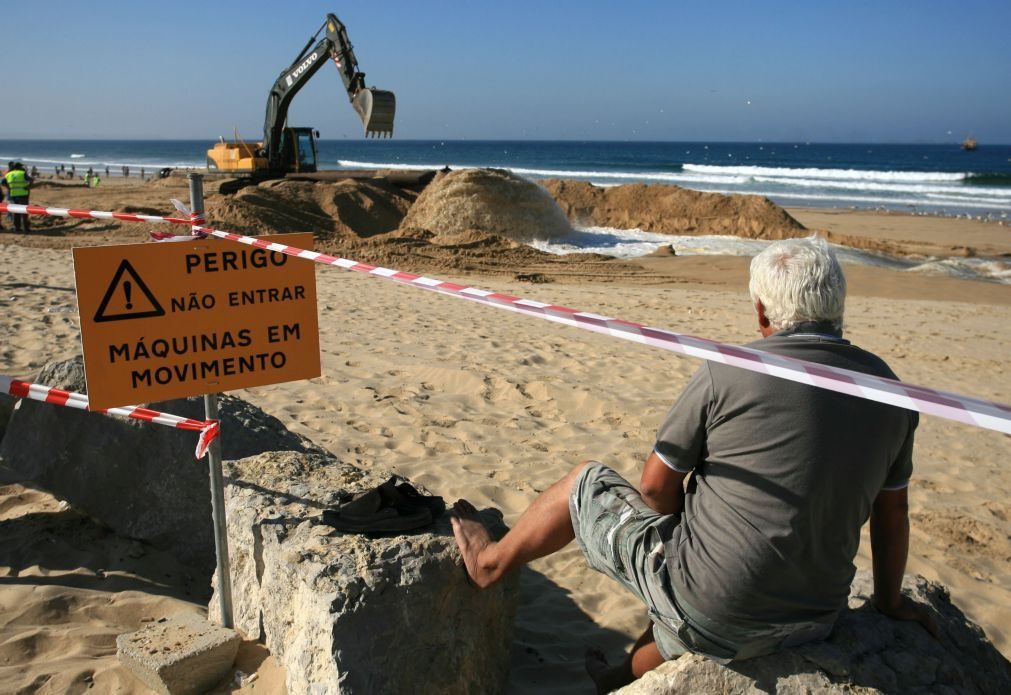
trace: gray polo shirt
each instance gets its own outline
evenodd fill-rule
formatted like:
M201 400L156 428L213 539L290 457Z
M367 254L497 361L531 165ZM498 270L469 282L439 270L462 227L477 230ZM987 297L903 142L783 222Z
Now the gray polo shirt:
M682 519L667 544L667 558L674 596L713 622L746 627L781 626L805 622L830 622L845 604L854 573L861 526L868 520L874 499L881 490L907 486L912 470L913 435L919 419L915 412L708 361L696 373L658 431L655 453L673 470L691 472ZM889 378L897 378L881 359L848 343L823 324L805 324L752 343L749 347L780 355Z

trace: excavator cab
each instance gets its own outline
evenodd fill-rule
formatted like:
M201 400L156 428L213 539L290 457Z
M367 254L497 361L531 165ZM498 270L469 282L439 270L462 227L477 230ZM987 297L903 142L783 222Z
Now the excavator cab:
M302 127L285 128L283 132L282 161L287 162L287 171L297 173L309 173L317 171L317 152L316 139L319 135L312 128Z
M377 137L391 137L393 133L393 128L395 112L395 96L391 91L368 88L361 88L352 99L352 106L358 114L364 126L366 137L373 135Z

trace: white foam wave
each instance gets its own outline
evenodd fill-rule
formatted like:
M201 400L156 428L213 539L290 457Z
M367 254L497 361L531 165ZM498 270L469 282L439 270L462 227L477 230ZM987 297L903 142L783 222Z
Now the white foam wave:
M75 167L88 166L103 167L107 166L117 170L123 166L127 166L138 172L142 168L153 171L163 168L184 169L190 169L203 168L204 164L191 161L163 162L131 162L109 161L96 158L80 160L74 162ZM56 165L68 163L66 159L56 159L15 156L0 154L0 160L18 160L30 165L34 164L42 167L48 165Z
M801 168L790 168L751 166L728 166L693 164L683 164L683 170L714 174L733 174L754 177L761 176L781 178L812 179L839 179L861 181L904 182L914 183L923 182L951 182L965 180L969 174L963 173L884 171L845 169Z
M1006 262L994 259L976 258L947 258L943 259L934 259L907 269L908 273L937 274L972 280L982 279L1003 284L1011 284L1011 265Z
M529 244L539 250L556 255L565 255L573 253L597 253L622 258L628 258L646 255L661 247L672 243L672 236L642 231L638 229L621 229L602 227L579 227L565 237L551 241L535 240Z
M664 246L671 246L677 255L716 255L755 256L773 242L726 235L696 236L671 235L646 232L639 229L621 229L605 227L580 227L564 238L551 241L535 241L529 245L540 250L557 255L576 253L597 253L623 258L637 257L649 254ZM1011 263L1001 258L950 258L921 261L832 244L832 248L842 263L873 266L908 272L946 275L969 279L1011 284Z
M958 185L952 186L921 184L881 183L877 182L828 180L822 179L794 179L786 180L775 177L756 176L751 179L758 183L770 183L803 188L820 188L908 193L958 195L972 197L978 196L985 197L995 197L1003 199L1007 202L1011 202L1011 189L1005 189Z
M87 155L83 154L80 154L72 153L71 155L70 153L70 158L74 159L83 158Z
M598 181L616 180L641 182L648 181L659 181L677 183L746 184L749 178L742 176L704 175L679 172L616 172L589 170L578 170L546 169L523 167L503 167L518 175L540 178L564 178L587 179ZM459 169L485 168L492 165L464 165L451 163L439 166L423 164L384 163L349 160L338 160L338 165L343 168L388 169L434 169L447 166L454 170Z
M416 164L390 163L382 163L368 162L349 160L339 160L337 162L340 167L345 168L382 169L412 170L421 169L438 169L443 167L434 165ZM451 165L447 165L453 168L458 168Z
M776 191L746 190L747 194L767 197L781 201L803 200L869 204L898 207L903 206L909 207L970 208L977 209L1008 210L1008 205L998 203L973 201L962 198L919 198L874 196L804 193L780 190ZM728 193L724 190L699 188L698 191L716 193Z

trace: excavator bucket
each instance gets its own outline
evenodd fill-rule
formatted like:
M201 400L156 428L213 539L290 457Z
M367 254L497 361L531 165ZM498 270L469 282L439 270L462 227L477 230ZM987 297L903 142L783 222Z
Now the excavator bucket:
M355 96L352 101L353 107L360 117L364 126L366 136L391 137L393 132L395 109L395 97L393 92L371 88L362 88Z

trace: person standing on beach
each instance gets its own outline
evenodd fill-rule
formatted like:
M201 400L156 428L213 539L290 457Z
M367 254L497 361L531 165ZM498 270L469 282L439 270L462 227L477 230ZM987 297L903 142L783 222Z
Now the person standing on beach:
M702 364L662 423L641 475L639 491L603 463L583 462L539 496L505 536L494 542L471 503L460 499L454 506L453 529L469 578L483 588L533 560L557 552L575 538L590 566L622 584L646 605L651 624L622 663L611 666L601 652L588 651L586 667L599 692L609 692L688 651L725 663L752 658L827 637L847 602L862 525L870 518L876 607L898 620L916 620L936 636L937 628L927 610L900 592L908 548L907 485L912 472L912 448L918 416L915 412L713 362ZM838 260L823 240L813 238L776 242L752 260L749 289L762 339L748 347L805 361L896 379L884 361L841 337L846 285Z
M2 177L0 177L0 201L6 200L9 204L11 201L8 194L5 189L6 174L12 170L14 165L14 161L8 161L7 168ZM13 214L9 212L5 214L8 220L13 223ZM2 224L0 224L0 229L2 229Z
M26 173L23 163L12 162L8 171L5 175L2 184L7 190L8 200L12 203L22 205L29 205L29 194L33 178ZM22 214L13 214L13 224L16 232L30 232L30 219L28 215Z

